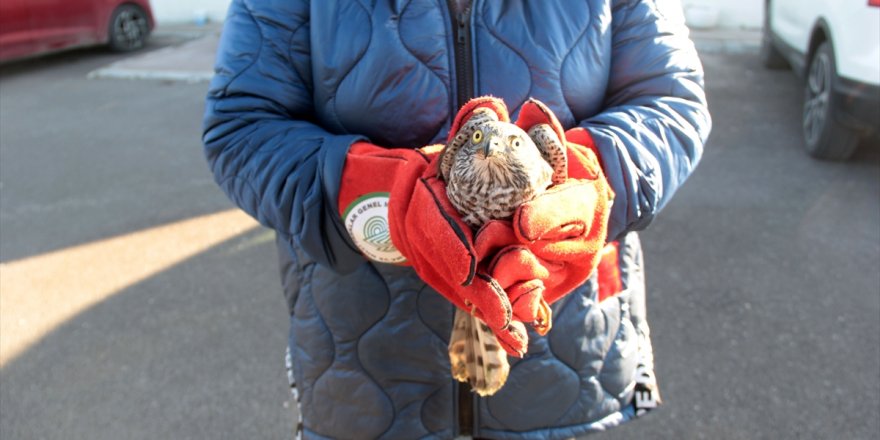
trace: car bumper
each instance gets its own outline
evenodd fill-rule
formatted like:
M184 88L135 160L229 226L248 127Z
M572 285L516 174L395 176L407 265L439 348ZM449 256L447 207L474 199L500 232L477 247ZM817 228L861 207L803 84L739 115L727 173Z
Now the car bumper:
M837 120L841 123L866 134L873 134L880 133L880 86L868 84L839 77L835 83L833 101L835 115Z

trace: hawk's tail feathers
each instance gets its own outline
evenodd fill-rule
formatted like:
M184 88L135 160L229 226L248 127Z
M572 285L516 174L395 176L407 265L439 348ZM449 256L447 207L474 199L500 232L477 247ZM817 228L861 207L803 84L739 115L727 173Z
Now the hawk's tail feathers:
M506 382L510 369L506 353L489 327L477 318L462 310L458 309L455 315L454 324L449 346L449 353L453 376L456 380L469 383L473 391L482 396L494 395Z

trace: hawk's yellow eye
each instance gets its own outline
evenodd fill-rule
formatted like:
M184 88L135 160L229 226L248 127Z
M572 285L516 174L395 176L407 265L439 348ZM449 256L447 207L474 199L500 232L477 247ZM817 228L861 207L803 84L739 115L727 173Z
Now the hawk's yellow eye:
M522 138L516 135L512 135L508 137L508 144L513 146L515 148L519 148L522 144Z
M483 139L483 135L481 131L477 130L473 133L472 138L472 142L475 143L480 143Z

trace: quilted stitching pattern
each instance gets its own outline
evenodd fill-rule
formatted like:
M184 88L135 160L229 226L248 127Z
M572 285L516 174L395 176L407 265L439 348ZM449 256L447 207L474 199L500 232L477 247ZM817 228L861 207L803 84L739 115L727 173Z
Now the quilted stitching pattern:
M324 369L311 390L304 390L304 407L311 401L324 416L358 414L358 428L333 432L339 425L328 425L316 434L345 437L346 432L372 438L411 438L451 431L454 416L449 405L452 394L445 351L451 324L451 309L443 299L397 268L363 266L353 277L317 277L311 284L310 311L321 317L321 326L332 332L334 341L316 344L335 347L332 360L309 359L316 369ZM617 301L607 301L601 308L594 303L593 284L589 284L556 306L557 326L547 339L533 333L528 358L515 362L508 384L495 396L481 401L479 417L486 433L510 429L533 434L546 426L583 424L585 414L594 421L621 410L635 367L631 359L633 325L628 323ZM323 48L313 62L332 67L320 72L327 94L315 93L322 120L344 132L360 132L388 145L412 144L424 137L444 137L447 114L433 120L417 119L431 112L402 109L409 117L411 127L442 127L432 134L399 132L399 119L372 119L369 112L350 115L348 109L363 109L365 93L373 104L388 107L382 99L395 99L395 106L407 106L399 97L415 96L411 89L427 90L429 95L449 96L450 61L444 53L446 33L437 9L426 3L409 0L388 11L358 2L324 9L330 18L341 16L333 8L346 8L345 26L353 38L344 45ZM588 16L553 25L567 30L569 44L559 45L558 40L542 40L542 34L528 35L536 40L523 42L522 28L538 24L506 19L503 15L528 16L526 11L496 10L497 3L486 2L474 22L482 29L474 43L480 72L492 71L488 66L522 63L522 68L512 69L505 81L492 81L492 76L482 76L477 86L516 102L537 94L560 97L551 103L564 106L564 67L581 70L582 57L572 56L589 39L589 8L580 10ZM377 402L368 414L335 399L331 406L310 397L338 389L357 389L357 402ZM555 396L535 408L533 397L552 387ZM339 359L338 352L353 342L357 358ZM401 94L371 96L387 87L382 78L401 90ZM587 107L600 105L597 95L578 101ZM340 303L336 294L322 294L318 292L357 292ZM446 109L450 104L445 100L420 104ZM329 350L313 348L301 350L306 357ZM571 110L557 113L571 123L575 117ZM398 47L376 47L370 42L381 41ZM330 27L344 26L326 19ZM525 53L517 47L539 49ZM524 418L522 408L532 408ZM377 62L376 50L384 55Z
M302 409L307 431L314 435L331 438L362 438L415 438L436 434L451 435L453 416L451 407L452 389L445 353L447 341L439 335L451 333L452 306L438 294L427 288L408 268L364 265L354 273L344 277L329 276L322 267L307 263L307 280L301 285L292 322L291 340L294 368L302 398ZM347 301L339 301L338 292L348 292ZM431 324L421 320L419 316L430 316ZM331 420L346 420L346 423L326 423Z
M321 66L322 87L316 92L319 116L339 132L364 134L377 144L392 146L422 146L436 141L446 134L450 108L450 60L447 51L447 35L443 11L427 1L397 2L392 8L364 5L358 2L331 2L334 6L321 9L321 16L316 18L312 31L317 33L346 29L346 38L324 40L313 63ZM387 93L392 88L396 93Z
M608 53L608 29L602 29L600 12L609 10L606 1L567 0L550 2L519 2L515 3L481 2L479 15L475 19L476 34L475 45L475 59L478 65L480 93L506 97L509 108L517 108L530 97L536 96L553 109L562 124L567 127L597 112L601 106L604 96L595 92L602 89L608 75L606 68ZM493 66L507 66L521 64L524 68L512 68L504 72L505 81L498 81ZM578 73L574 78L568 72Z
M528 355L524 360L512 363L511 377L499 393L487 399L481 417L484 427L480 435L499 435L505 438L528 439L567 438L605 429L610 426L632 418L632 409L623 405L630 400L636 367L636 329L634 322L644 323L644 280L639 271L626 268L624 280L629 289L599 304L595 303L595 278L554 306L554 329L543 339L532 333ZM621 245L621 263L630 264L641 259L641 250L637 235L630 233ZM549 396L553 398L541 400L540 406L533 403L536 396ZM528 417L524 417L522 408L529 408ZM565 427L548 429L547 425ZM632 310L641 313L634 316ZM519 432L510 432L513 427ZM584 423L585 419L594 423Z
M428 288L407 268L366 264L352 249L333 209L347 146L362 136L387 146L420 146L445 139L453 103L450 20L443 0L407 0L334 2L233 0L225 32L208 98L205 122L206 155L220 184L236 203L295 245L279 249L297 255L284 261L282 272L292 310L290 344L307 433L314 438L451 438L457 423L446 349L452 321L452 306ZM616 194L613 233L644 227L689 173L699 157L709 124L696 54L683 49L671 54L655 48L657 41L684 48L675 20L662 16L653 1L563 0L548 2L500 2L475 0L472 27L477 94L500 95L514 109L531 95L547 103L567 127L579 122L592 131ZM597 305L591 282L556 305L555 328L546 339L533 334L528 358L513 363L510 381L497 396L478 401L478 435L526 439L565 438L600 429L632 418L632 408L620 406L629 400L634 371L633 340L646 329L641 255L637 237L630 233L621 249L625 293ZM648 30L662 33L657 39L644 38ZM675 94L656 106L657 95ZM534 8L557 8L555 15ZM655 68L639 79L631 75ZM613 108L595 115L609 103Z

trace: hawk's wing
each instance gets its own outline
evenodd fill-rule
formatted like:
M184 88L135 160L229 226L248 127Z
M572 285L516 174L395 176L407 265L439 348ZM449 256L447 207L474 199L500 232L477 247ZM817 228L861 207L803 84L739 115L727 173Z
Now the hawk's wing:
M547 124L540 124L531 128L528 132L529 137L534 141L540 152L544 160L548 162L553 170L552 181L553 184L559 184L565 181L568 175L568 164L566 146L562 143L554 130Z
M465 124L463 124L454 138L444 149L441 153L440 160L440 170L442 178L447 182L457 153L469 140L475 129L481 125L490 122L494 122L499 120L497 114L493 111L487 108L477 108Z

